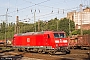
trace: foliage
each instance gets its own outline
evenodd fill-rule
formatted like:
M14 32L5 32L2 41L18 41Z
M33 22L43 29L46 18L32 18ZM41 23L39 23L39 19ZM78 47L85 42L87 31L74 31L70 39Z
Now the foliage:
M75 29L72 33L72 35L78 35L76 34L80 35L80 29L76 30ZM89 34L90 36L90 30L83 30L83 35Z
M47 26L49 30L57 31L57 27L60 28L57 26L59 19L55 18L56 19L50 19L52 20L48 21L48 25Z
M18 30L19 32L20 33L31 32L35 32L35 28L36 26L36 31L42 31L49 30L58 31L62 31L62 30L66 32L67 36L69 35L69 30L70 32L71 30L71 34L74 35L80 34L80 30L75 30L75 25L73 21L66 18L60 20L56 18L52 19L48 21L46 21L40 20L35 23L29 24L30 23L19 22L18 25L16 25L16 24L12 22L7 25L6 24L5 22L1 23L0 24L0 40L4 39L3 40L5 39L5 31L6 33L6 38L13 38L13 36L15 33L16 26L20 27L19 28ZM90 34L90 30L83 30L83 33L86 34ZM69 29L69 22L70 23L70 31Z
M70 34L74 35L78 35L76 34L80 35L80 29L72 31L72 33Z
M70 20L66 18L63 19L62 18L59 22L59 30L64 31L66 32L67 36L69 35L69 31L73 32L71 31L75 30L75 26L74 21ZM70 26L69 28L69 24L70 22ZM70 27L70 31L69 29Z

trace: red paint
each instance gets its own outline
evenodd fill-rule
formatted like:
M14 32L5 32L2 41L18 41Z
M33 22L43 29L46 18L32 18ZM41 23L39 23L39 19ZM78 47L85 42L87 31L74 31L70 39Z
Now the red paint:
M59 34L63 33L65 37L65 32L62 31L60 32L46 31L42 32L38 32L40 33L35 32L31 33L30 32L25 35L25 32L24 34L23 32L24 35L20 34L22 35L18 35L18 34L14 36L13 42L13 46L48 46L46 47L51 46L53 48L59 47L62 46L62 47L66 46L67 48L68 44L68 40L67 42L68 39L66 37L60 38L56 38L54 37L54 33ZM56 42L56 40L57 40L57 41Z

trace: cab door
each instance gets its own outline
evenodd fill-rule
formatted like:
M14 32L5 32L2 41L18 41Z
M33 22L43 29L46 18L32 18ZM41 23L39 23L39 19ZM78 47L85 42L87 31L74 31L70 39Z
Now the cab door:
M49 34L45 34L44 37L45 41L45 45L46 47L50 47L50 38Z

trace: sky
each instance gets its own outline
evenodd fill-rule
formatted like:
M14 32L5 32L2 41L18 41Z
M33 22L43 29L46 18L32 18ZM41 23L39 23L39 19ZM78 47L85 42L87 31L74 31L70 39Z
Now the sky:
M90 6L90 0L0 0L0 23L4 21L6 22L7 19L7 23L11 22L15 23L16 21L16 16L19 16L19 20L23 22L28 21L28 23L34 23L36 21L40 20L45 21L49 21L47 20L53 19L57 17L59 19L66 17L68 12L70 12L75 11L73 10L79 11L80 9L79 5L82 4L84 9L86 6ZM7 14L8 17L6 19L6 12Z

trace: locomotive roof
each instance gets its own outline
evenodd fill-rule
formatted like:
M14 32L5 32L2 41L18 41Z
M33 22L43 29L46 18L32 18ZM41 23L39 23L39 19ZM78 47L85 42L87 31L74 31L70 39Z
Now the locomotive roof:
M63 31L54 31L54 33L66 33Z
M53 31L41 31L42 32L29 32L17 34L13 35L16 36L20 36L31 35L43 34L45 34L43 33L47 34L51 32ZM63 31L54 31L52 32L55 33L66 33Z
M28 32L26 33L21 33L16 35L19 36L30 35L42 34L45 32Z

